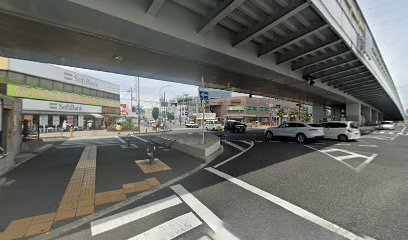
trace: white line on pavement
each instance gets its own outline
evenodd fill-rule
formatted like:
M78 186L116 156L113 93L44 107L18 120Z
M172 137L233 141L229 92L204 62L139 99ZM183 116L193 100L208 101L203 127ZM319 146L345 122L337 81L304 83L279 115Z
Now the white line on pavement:
M355 169L356 173L360 172L363 168L371 162L377 155L378 154L374 154L368 158L361 164Z
M364 147L379 147L376 145L359 145L357 146Z
M248 145L251 145L251 141L241 140L239 141L242 142Z
M131 136L144 142L150 142L150 141L134 135L131 135Z
M274 195L260 189L245 182L224 173L213 168L210 167L205 169L243 188L276 204L297 215L316 224L329 230L335 233L348 239L359 240L363 240L363 238L345 229L322 218L321 218L316 215L293 204Z
M226 229L222 226L224 225L223 221L195 197L185 189L182 185L178 184L179 185L171 186L170 188L179 195L182 200L212 229L216 233L222 231L223 233L229 235L224 239L229 239L233 240L238 238L236 237Z
M256 140L258 141L254 141L258 143L263 143L264 141Z
M102 233L121 226L131 222L142 218L170 207L183 203L176 195L172 195L172 196L150 203L142 206L119 213L114 215L91 222L91 228L92 236Z
M120 137L115 135L115 139L116 137L118 141L123 144L126 144L126 141L125 141L121 138Z
M223 142L229 145L238 149L242 151L244 151L245 148L242 147L238 145L233 143L226 140L222 140Z
M251 147L249 147L245 149L239 153L229 158L218 164L214 165L214 168L217 168L222 165L230 161L243 154L253 147L254 145L254 144L252 141L250 146Z
M182 234L187 232L199 226L203 223L191 212L189 212L166 222L155 227L147 231L129 239L130 240L147 240L156 239L165 240L169 240L173 239Z
M348 143L338 143L334 145L343 146L349 146L352 144Z

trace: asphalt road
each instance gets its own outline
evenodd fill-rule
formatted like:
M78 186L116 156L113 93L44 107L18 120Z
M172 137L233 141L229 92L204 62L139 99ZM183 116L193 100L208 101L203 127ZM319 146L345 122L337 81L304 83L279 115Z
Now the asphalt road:
M359 141L343 143L329 140L324 140L308 144L299 144L289 139L268 141L263 137L263 130L254 129L248 130L246 134L221 132L213 133L225 140L226 156L212 162L205 168L167 188L146 197L105 217L74 231L58 239L162 239L156 236L167 236L163 239L344 239L406 239L408 235L408 157L408 129L399 126L395 131L376 131L363 136ZM182 132L199 130L177 130Z

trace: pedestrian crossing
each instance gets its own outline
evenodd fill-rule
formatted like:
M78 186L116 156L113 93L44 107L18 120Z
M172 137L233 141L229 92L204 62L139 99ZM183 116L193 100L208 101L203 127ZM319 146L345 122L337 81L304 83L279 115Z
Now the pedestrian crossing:
M225 223L192 194L187 191L181 184L169 187L176 193L170 196L144 205L139 207L122 212L91 222L91 236L97 236L106 233L115 229L136 221L142 220L167 209L182 205L183 204L188 206L190 211L182 214L151 228L132 237L128 240L145 240L156 239L169 240L174 239L195 229L205 224L214 232L200 237L201 239L223 239L240 240L225 228ZM223 238L218 238L219 234Z

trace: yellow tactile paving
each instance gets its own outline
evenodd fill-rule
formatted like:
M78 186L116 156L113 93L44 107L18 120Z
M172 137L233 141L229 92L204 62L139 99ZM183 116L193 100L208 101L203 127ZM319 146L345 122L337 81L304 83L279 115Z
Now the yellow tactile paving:
M145 179L145 181L150 187L154 187L160 185L160 182L155 178L147 178L149 179Z
M62 210L58 210L56 215L54 221L57 221L66 219L75 217L76 209L77 208L72 208L74 209Z
M35 215L33 220L31 224L31 225L36 224L48 222L50 222L54 221L54 217L55 219L56 212L52 212L54 213L45 214L36 216Z
M167 165L158 159L156 157L155 162L155 164L149 164L150 160L149 159L141 160L137 160L135 161L136 163L141 169L144 173L151 173L170 170L172 169Z
M50 230L53 223L53 221L49 221L51 222L45 222L37 224L32 224L28 229L25 235L25 237L36 235L41 233L48 232Z
M141 192L146 190L150 189L150 186L144 181L140 181L142 182L138 182L126 184L123 185L123 189L125 193Z
M7 239L14 239L24 237L34 217L27 217L29 218L20 219L12 221L7 227L5 231L4 232L3 237Z
M77 218L79 216L81 216L88 215L94 213L95 209L94 205L93 204L91 205L81 206L77 208L76 213Z

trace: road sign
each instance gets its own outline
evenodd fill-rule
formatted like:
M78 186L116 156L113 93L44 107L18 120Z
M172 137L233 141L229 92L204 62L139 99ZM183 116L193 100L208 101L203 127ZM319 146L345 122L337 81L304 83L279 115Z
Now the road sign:
M201 101L202 100L208 100L209 99L208 96L208 92L206 91L201 91L200 89L199 93Z

